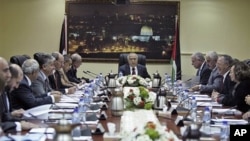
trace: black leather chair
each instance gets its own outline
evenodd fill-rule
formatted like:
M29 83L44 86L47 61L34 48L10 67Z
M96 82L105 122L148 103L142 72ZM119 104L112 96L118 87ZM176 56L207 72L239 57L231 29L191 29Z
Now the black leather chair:
M10 59L10 63L16 64L20 66L21 68L23 63L23 62L28 59L30 59L30 56L26 55L14 55L16 56L12 56Z
M127 56L129 55L126 53L122 53L124 54L120 54L119 59L119 66L118 67L122 66L123 65L128 63ZM146 56L142 54L137 54L138 56L138 64L140 64L146 66Z
M33 54L33 58L40 64L38 65L41 65L41 61L42 63L41 58L42 57L44 53L40 52L35 53Z

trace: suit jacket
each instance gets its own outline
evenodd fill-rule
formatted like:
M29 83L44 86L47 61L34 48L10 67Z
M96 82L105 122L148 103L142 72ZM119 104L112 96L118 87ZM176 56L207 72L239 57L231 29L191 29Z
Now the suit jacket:
M235 106L236 104L236 102L232 94L234 87L236 83L232 81L229 75L229 73L228 73L225 78L223 85L223 88L221 94L220 94L218 99L217 102L223 104L225 106Z
M209 68L206 62L205 62L203 66L202 65L202 69L201 67L198 71L200 71L200 76L199 74L200 78L200 84L205 85L207 84L212 70L210 69Z
M138 75L144 78L151 78L147 71L147 68L144 66L139 64L135 67L137 67ZM122 72L124 76L125 75L130 75L131 74L130 69L130 68L129 64L125 64L125 65L120 66L118 72Z
M69 81L77 83L81 83L81 79L77 77L77 69L76 69L72 66L66 74L69 80Z
M60 75L59 71L56 70L53 75L48 76L50 85L52 88L53 89L59 91L63 93L65 93L65 88L69 88L69 86L66 86L62 84L61 79L61 73ZM58 78L55 78L56 77Z
M250 83L250 79L246 79L248 80L245 80L241 82L238 84L236 84L234 89L232 93L234 97L234 99L236 102L237 109L244 113L248 111L250 109L250 105L246 104L245 99L245 98L249 93L250 95L250 88L249 90Z
M69 80L66 74L62 68L61 70L59 70L60 75L61 77L61 81L62 85L70 87L77 85L76 83L69 81Z
M48 77L47 79L46 77L47 81L46 83L46 79L45 81L43 74L44 75L42 71L39 71L38 76L36 80L32 82L31 87L32 90L34 95L37 96L41 95L46 94L51 91L52 91L52 88L50 86Z
M4 100L2 94L0 97L0 108L1 106L0 111L0 125L3 131L6 132L11 131L15 131L16 129L16 125L14 121L8 121L6 118L6 111L5 107L6 105L4 104Z
M219 74L218 69L216 68L214 68L210 75L209 80L208 78L208 83L206 85L202 85L201 88L200 93L201 93L205 94L204 93L212 95L211 94L213 90L215 90L219 92L221 92L223 83L223 76Z
M23 108L25 110L38 106L46 104L52 104L52 100L51 96L46 95L48 94L43 94L38 96L34 96L34 95L26 77L25 75L24 77L19 86L19 87L11 92L12 105L13 109L18 109Z

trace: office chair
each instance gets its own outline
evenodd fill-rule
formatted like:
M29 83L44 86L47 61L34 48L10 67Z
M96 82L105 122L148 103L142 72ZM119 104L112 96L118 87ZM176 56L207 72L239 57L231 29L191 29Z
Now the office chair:
M42 63L41 58L44 53L38 52L33 54L33 58L40 64L38 65L41 65L41 61Z
M23 63L23 62L28 59L30 59L30 56L26 55L14 55L16 56L12 56L10 59L10 61L11 63L19 65L21 68Z
M122 66L123 65L128 63L127 56L129 54L124 53L122 54L120 54L119 59L119 66L118 67ZM146 56L142 54L137 54L138 56L138 64L140 64L144 66L146 66Z

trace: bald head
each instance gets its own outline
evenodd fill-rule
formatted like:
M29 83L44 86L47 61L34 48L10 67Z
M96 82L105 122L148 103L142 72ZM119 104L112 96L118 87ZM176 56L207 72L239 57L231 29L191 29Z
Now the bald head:
M128 62L131 67L133 67L137 66L138 62L138 55L135 53L129 53L127 57Z
M0 73L1 77L5 80L6 83L4 84L7 85L7 82L10 81L11 77L11 72L10 74L9 65L5 58L0 57Z
M7 85L7 86L10 90L11 91L16 88L18 88L20 83L23 78L23 72L20 66L16 64L11 64L10 67L10 71L12 76L10 80Z

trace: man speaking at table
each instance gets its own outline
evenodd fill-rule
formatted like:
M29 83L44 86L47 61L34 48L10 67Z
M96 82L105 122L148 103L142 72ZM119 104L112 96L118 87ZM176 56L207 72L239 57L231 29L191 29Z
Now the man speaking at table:
M138 75L144 78L151 78L147 71L147 68L144 66L140 64L138 64L138 55L135 53L129 53L127 57L128 63L123 65L119 67L119 71L117 72L122 72L123 75Z

